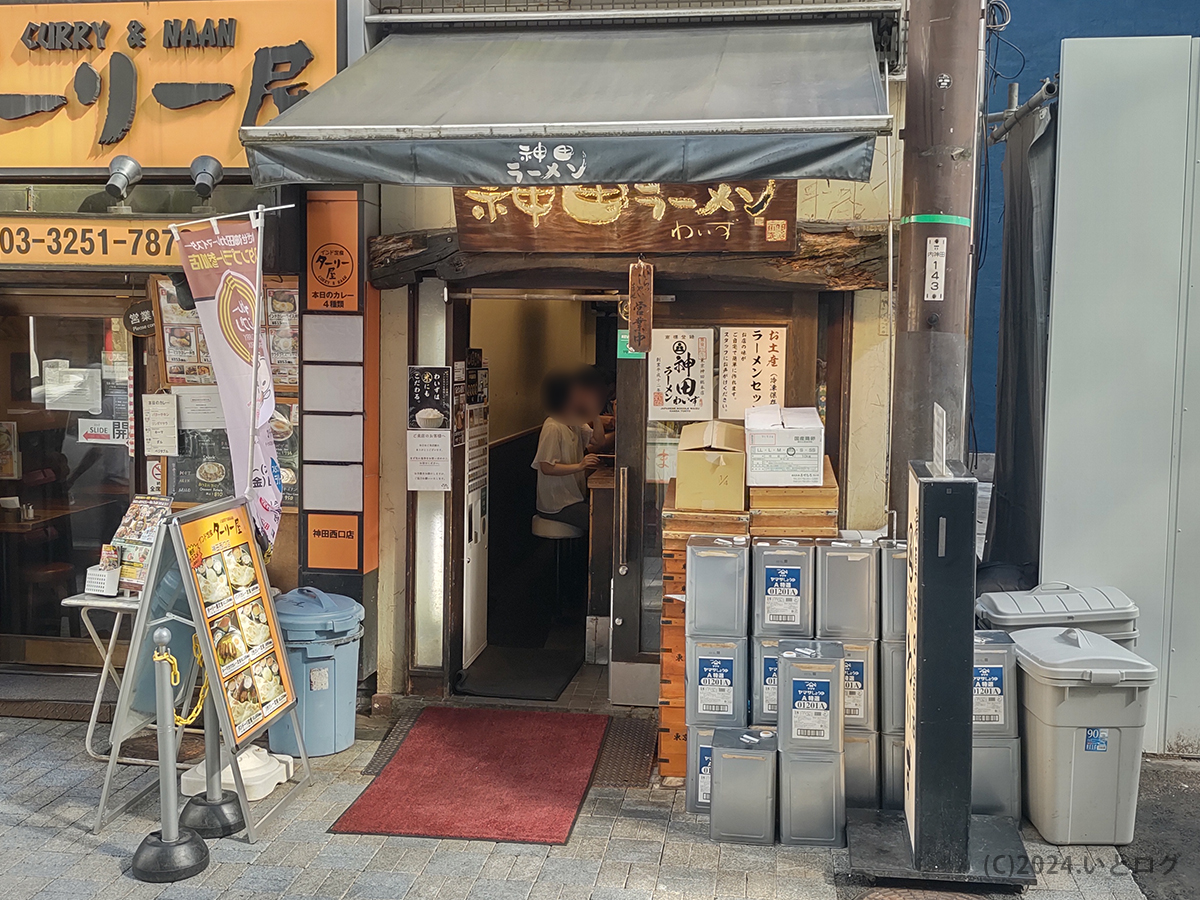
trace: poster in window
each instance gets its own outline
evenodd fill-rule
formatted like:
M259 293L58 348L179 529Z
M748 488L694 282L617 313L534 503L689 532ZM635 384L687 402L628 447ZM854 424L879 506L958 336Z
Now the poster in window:
M752 326L721 329L718 418L743 422L746 408L763 405L784 406L785 363L786 357L786 326Z
M713 419L712 388L712 361L713 329L654 329L648 363L648 412L650 421L700 421Z
M450 367L409 366L408 428L414 430L421 429L426 430L449 429L451 425L451 403L452 371Z
M186 555L190 575L205 623L198 631L219 673L219 695L239 745L249 741L289 709L294 695L290 674L281 656L283 646L265 572L244 501L229 508L193 518L181 515L178 534Z
M168 458L168 491L179 503L204 503L233 495L233 469L228 437L224 429L191 430L186 428L179 431L180 450L178 457Z

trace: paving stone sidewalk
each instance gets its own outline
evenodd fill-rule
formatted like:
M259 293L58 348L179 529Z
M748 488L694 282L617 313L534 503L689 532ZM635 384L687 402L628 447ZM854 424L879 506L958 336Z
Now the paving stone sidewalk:
M235 837L210 842L212 863L201 876L172 886L140 883L127 874L133 852L146 833L156 829L156 798L122 816L98 836L90 833L105 768L82 753L84 724L0 718L0 897L4 900L176 900L342 900L685 900L758 897L767 900L858 900L871 888L845 878L846 852L712 843L707 836L707 818L685 812L683 790L660 786L640 790L593 788L589 793L569 842L562 846L329 834L327 829L372 779L359 773L378 743L363 740L339 755L314 760L315 784L252 846ZM1112 872L1118 856L1111 847L1052 848L1027 830L1027 849L1032 860L1053 868L1027 896L1034 900L1140 900L1143 896L1127 871ZM126 767L123 781L149 784L157 772Z

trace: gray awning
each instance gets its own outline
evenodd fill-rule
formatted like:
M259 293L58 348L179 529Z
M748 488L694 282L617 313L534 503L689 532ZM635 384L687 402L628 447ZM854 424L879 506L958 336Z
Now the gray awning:
M393 35L305 99L264 126L241 128L255 183L389 183L433 185L550 184L636 182L705 182L736 178L834 178L864 181L869 178L876 136L891 129L870 23L812 24L780 23L621 30L421 33Z

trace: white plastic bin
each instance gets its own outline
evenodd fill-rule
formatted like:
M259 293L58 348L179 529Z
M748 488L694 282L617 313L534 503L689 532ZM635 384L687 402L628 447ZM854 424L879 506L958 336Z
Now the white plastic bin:
M1105 636L1130 650L1135 648L1138 636L1137 624L1139 609L1127 595L1116 587L1076 587L1060 582L1048 582L1028 591L984 593L977 599L975 609L981 628L1007 631L1048 626L1077 627Z
M1012 632L1019 666L1024 772L1024 808L1030 820L1048 842L1060 845L1080 844L1123 845L1132 842L1149 690L1158 677L1156 667L1103 636L1075 628L1044 627Z

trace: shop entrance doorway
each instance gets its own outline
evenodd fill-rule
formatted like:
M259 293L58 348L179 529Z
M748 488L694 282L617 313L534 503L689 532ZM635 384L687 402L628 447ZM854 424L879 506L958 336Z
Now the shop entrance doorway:
M578 423L561 427L545 404L547 383L576 374L587 366L601 383L615 381L616 298L568 291L476 290L470 293L470 347L481 356L488 375L486 479L474 478L479 413L468 403L464 570L463 586L464 668L454 681L455 693L529 700L556 700L583 663L596 660L585 642L591 603L607 603L607 597L591 597L589 573L597 559L611 561L611 514L593 529L586 507L551 518L545 495L539 504L539 458L561 454L546 429L583 436ZM600 489L599 507L611 506L612 451L607 452L598 468L561 479L586 504L607 473L608 490Z
M614 704L654 706L658 704L660 618L664 594L683 591L682 585L663 584L661 516L668 497L680 432L688 417L666 418L652 411L651 367L662 361L628 352L620 336L625 325L622 296L587 289L469 291L470 347L481 351L489 380L486 488L481 495L470 477L471 433L468 428L462 621L465 636L486 621L486 643L475 653L464 639L463 668L453 678L455 693L553 701L584 662L609 664L609 693ZM840 480L848 390L850 298L845 294L794 290L669 290L656 289L655 329L699 333L708 341L694 374L710 393L710 406L694 418L740 418L740 412L720 407L722 339L761 329L784 334L775 363L777 401L787 406L816 406L827 419L827 450ZM610 374L616 431L613 449L587 477L588 526L579 533L538 521L536 455L546 416L541 389L546 375L586 365ZM486 554L486 576L479 575L479 553Z

